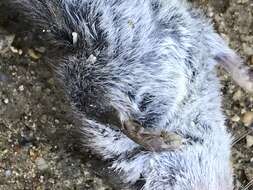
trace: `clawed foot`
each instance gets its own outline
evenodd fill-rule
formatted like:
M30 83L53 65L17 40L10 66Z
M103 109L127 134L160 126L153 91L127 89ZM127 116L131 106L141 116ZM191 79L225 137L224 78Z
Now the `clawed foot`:
M130 120L129 120L123 123L122 132L128 137L138 144L139 144L147 150L157 152L169 150L174 150L182 148L184 141L183 137L182 137L175 133L164 131L163 130L159 131L155 129L147 128L142 127L138 122Z

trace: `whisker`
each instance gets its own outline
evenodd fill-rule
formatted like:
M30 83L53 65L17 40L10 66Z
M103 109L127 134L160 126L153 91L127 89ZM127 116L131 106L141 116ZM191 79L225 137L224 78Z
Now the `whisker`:
M253 179L242 189L244 190L248 190L253 184Z
M244 133L239 137L235 139L232 143L232 147L233 146L236 144L248 135L253 132L252 130L250 130Z

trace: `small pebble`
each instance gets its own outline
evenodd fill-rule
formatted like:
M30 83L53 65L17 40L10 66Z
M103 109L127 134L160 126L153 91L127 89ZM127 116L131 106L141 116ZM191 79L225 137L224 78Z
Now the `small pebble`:
M42 115L41 120L40 118L41 123L45 124L47 121L47 116L46 115Z
M237 115L235 115L230 119L234 122L239 122L240 121L240 117Z
M12 46L11 45L10 50L14 53L20 55L24 54L23 53L22 49L18 49Z
M243 94L242 90L239 90L235 92L233 96L233 99L234 101L239 100L241 99Z
M41 184L42 183L44 182L44 176L40 176L39 180Z
M8 177L10 177L12 173L11 170L6 170L5 172L5 176Z
M251 135L247 135L246 138L247 147L249 148L250 147L253 145L253 136Z
M24 86L22 85L20 86L19 87L19 91L22 91L20 92L24 91Z
M11 46L10 49L13 53L18 54L19 52L19 50L13 46Z
M243 115L242 122L243 122L245 126L249 126L253 124L253 112L247 112Z
M9 103L9 99L5 98L7 99L4 99L4 103L7 104Z
M55 119L55 123L58 124L61 122L57 119Z
M37 158L35 161L36 164L39 170L42 170L40 171L48 169L48 165L46 161L44 160L46 159L41 158Z

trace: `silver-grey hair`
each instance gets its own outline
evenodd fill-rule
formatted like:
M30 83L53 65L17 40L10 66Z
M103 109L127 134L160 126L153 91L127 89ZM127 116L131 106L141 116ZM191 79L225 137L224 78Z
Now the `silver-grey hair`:
M214 30L210 21L204 17L201 11L194 9L184 1L177 0L49 0L20 0L16 2L28 19L32 20L35 25L47 32L54 44L73 50L71 54L59 58L60 62L57 72L77 119L81 121L83 126L81 131L83 144L97 154L102 155L103 159L112 161L110 169L120 172L123 182L134 185L141 178L146 180L142 190L232 190L232 169L230 165L230 159L231 137L224 126L224 117L221 106L220 84L215 71L215 66L221 62L240 85L252 91L252 84L237 76L235 71L246 72L246 68L241 70L242 61ZM143 149L142 143L147 145L158 137L153 137L148 141L141 142L147 133L143 133L134 140L128 131L123 131L122 125L130 120L130 124L134 129L137 125L144 130L158 130L179 135L186 141L178 148L159 151L152 151L154 143L150 150Z

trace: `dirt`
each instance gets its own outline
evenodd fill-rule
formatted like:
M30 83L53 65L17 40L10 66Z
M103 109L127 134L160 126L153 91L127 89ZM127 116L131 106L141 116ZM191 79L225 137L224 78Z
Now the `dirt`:
M99 177L92 172L91 164L88 160L93 159L89 153L79 156L75 152L75 147L70 137L74 125L68 114L69 107L59 85L55 80L52 70L46 60L48 49L40 41L38 36L34 36L25 26L15 21L16 19L0 0L0 190L19 190L23 189L32 190L57 189L61 190L70 189L77 190L81 189L104 190L112 189ZM224 98L223 103L224 111L228 119L226 123L236 142L233 146L232 160L235 171L234 178L236 190L242 189L247 183L253 179L253 128L249 128L253 121L253 96L246 93L231 81L230 77L222 71L218 71L223 86L221 92ZM228 42L233 48L239 52L249 66L253 68L253 0L195 0L194 2L204 10L208 17L212 18L216 29ZM248 188L253 189L253 186Z

